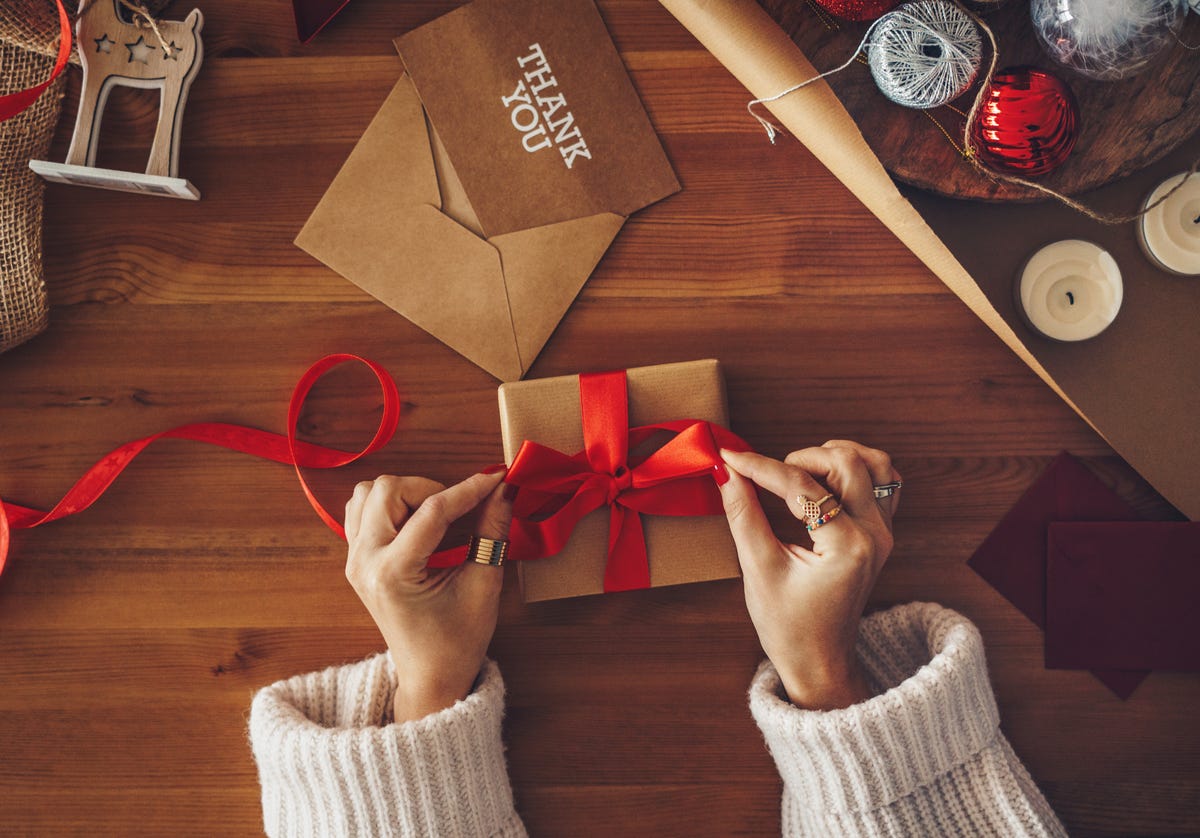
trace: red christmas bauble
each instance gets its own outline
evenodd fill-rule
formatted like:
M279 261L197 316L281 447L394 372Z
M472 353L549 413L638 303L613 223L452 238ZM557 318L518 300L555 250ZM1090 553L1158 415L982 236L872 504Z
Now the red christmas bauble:
M869 21L877 18L899 5L900 0L812 0L820 7L834 16L851 21Z
M1047 71L1032 67L1015 67L996 72L984 95L972 129L973 144L982 162L996 171L1027 176L1042 175L1061 165L1067 158L1078 138L1079 116L1075 97L1065 82Z

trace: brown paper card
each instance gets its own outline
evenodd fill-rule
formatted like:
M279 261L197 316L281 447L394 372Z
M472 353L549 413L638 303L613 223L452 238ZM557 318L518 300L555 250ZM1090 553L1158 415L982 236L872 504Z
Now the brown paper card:
M392 91L296 239L296 244L502 381L520 379L528 369L623 224L624 216L603 212L488 239L480 236L478 220L438 136L431 131L410 79L403 77Z
M483 232L493 236L606 212L625 216L679 190L679 184L593 0L477 0L396 39L396 45L432 123L443 141Z
M737 577L740 572L735 547L724 516L679 517L643 515L652 587ZM572 455L584 448L578 378L573 375L505 384L498 389L505 462L511 463L523 441L530 440ZM705 420L728 426L725 387L718 360L707 360L628 369L629 416L631 427L685 418ZM586 516L576 528L561 554L518 564L525 602L602 593L609 528L609 512L606 506Z
M802 143L1011 349L1095 429L1168 500L1192 519L1200 516L1200 424L1195 419L1200 394L1197 343L1200 338L1200 283L1152 271L1133 243L1132 227L1106 228L1047 206L990 208L942 199L907 199L887 173L847 111L823 80L766 104L777 121ZM1011 275L1018 263L1056 235L1087 226L1089 237L1112 250L1126 276L1126 298L1112 333L1066 349L1035 338L1011 314ZM665 7L758 99L772 96L819 74L787 34L752 0L660 0ZM1111 188L1121 201L1102 205L1130 210L1140 205L1139 190L1150 187L1136 177ZM1187 168L1178 158L1162 175Z

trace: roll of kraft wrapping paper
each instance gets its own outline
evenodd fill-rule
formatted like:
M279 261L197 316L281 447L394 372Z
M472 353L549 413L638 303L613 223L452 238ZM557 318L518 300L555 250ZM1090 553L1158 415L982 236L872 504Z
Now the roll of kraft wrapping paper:
M1103 437L1106 432L1091 420L1025 344L962 264L897 187L832 89L823 81L819 81L763 106L873 213L905 245L1001 339L1030 368ZM659 0L747 89L753 98L767 98L819 74L797 46L754 0ZM1200 518L1200 493L1179 468L1184 458L1163 466L1163 456L1150 457L1130 446L1113 446L1175 506L1192 518Z
M777 120L827 168L1029 366L1073 408L1078 409L994 309L976 283L910 203L902 195L829 85L822 80L765 105ZM820 73L787 35L754 0L661 0L662 5L673 15L757 98L770 97Z

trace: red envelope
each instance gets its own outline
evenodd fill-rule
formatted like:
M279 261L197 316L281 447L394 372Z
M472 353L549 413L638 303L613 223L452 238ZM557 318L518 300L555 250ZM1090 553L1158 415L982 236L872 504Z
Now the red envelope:
M1200 522L1131 522L1127 523L1053 523L1049 527L1046 587L1047 597L1045 663L1048 668L1137 668L1200 671L1200 611L1195 604L1200 585Z
M1136 511L1104 485L1092 472L1070 454L1062 452L1010 510L967 563L1039 627L1045 628L1047 615L1046 586L1048 526L1055 521L1138 521ZM1121 698L1128 698L1147 675L1146 671L1107 669L1092 671L1095 676Z

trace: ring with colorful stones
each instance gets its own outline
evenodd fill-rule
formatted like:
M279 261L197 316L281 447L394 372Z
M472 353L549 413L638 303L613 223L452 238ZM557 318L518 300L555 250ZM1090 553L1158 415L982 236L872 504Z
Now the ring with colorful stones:
M828 512L822 514L818 517L806 523L806 528L810 533L830 522L840 514L842 510L842 506L840 504Z
M820 517L822 513L821 507L827 502L834 499L833 494L829 493L823 497L815 501L809 499L803 495L797 495L796 501L800 508L800 513L799 518L807 523Z

